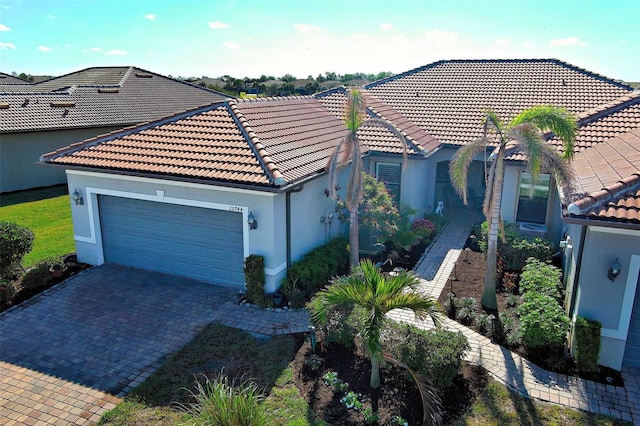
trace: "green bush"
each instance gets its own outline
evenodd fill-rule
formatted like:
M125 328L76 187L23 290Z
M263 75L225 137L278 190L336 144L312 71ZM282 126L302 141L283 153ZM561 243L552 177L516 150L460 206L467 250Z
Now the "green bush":
M547 261L551 260L553 249L553 245L550 241L537 237L533 237L522 234L515 224L505 224L504 231L500 233L498 240L498 264L501 271L520 271L524 266L528 258L533 257L543 261ZM482 251L486 253L487 247L487 239L488 225L486 221L481 225L481 235L478 243Z
M587 319L579 316L576 321L575 328L576 358L577 367L579 371L588 372L594 372L598 369L597 364L600 350L601 340L601 324L599 321Z
M20 263L23 257L32 250L34 235L32 231L27 228L12 222L4 221L0 221L0 277L13 279L13 273L15 269Z
M318 247L305 255L300 261L296 262L289 268L287 276L280 285L284 289L291 288L291 284L301 290L307 300L320 289L327 285L331 278L348 271L349 259L349 254L347 249L348 243L345 238L340 237L333 240L326 245Z
M532 291L524 293L523 302L517 309L517 313L520 318L522 341L526 348L535 350L542 349L558 348L565 344L567 335L570 325L570 320L565 314L562 308L552 296Z
M443 330L423 330L408 324L401 324L390 321L383 333L383 344L384 350L390 352L394 358L407 364L412 369L430 380L437 389L444 390L452 386L454 378L459 373L464 355L470 348L467 339L462 333Z
M317 331L321 334L323 345L328 345L335 343L345 347L352 347L354 344L354 340L360 329L363 319L363 309L351 304L345 304L341 305L335 305L331 306L327 314L327 320L325 324L315 324ZM315 297L309 302L309 306L317 303L323 303L321 298Z
M244 270L246 285L246 297L249 302L258 306L265 307L271 306L271 298L264 293L265 276L264 267L264 257L259 255L249 255L245 260Z
M553 297L559 304L561 301L561 291L562 287L561 270L547 263L534 258L529 258L522 271L520 285L520 292L525 293L533 291Z
M0 307L8 306L12 301L14 297L17 292L16 287L14 282L8 279L0 278Z
M46 261L42 261L35 266L31 268L26 272L22 278L21 283L22 288L27 289L31 289L33 290L45 287L49 284L51 277L50 271L49 270L51 265Z

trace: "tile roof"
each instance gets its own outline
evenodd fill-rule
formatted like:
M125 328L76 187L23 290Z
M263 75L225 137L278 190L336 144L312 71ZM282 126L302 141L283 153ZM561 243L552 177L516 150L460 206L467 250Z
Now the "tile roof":
M104 68L91 68L39 83L24 85L0 84L0 102L3 106L0 110L0 133L35 131L57 129L119 126L126 126L158 119L179 112L221 101L227 97L223 94L133 67L106 67Z
M422 155L437 148L440 144L433 136L409 120L393 108L383 102L367 90L362 90L370 116L387 120L392 124L406 137L409 144L408 153ZM368 126L364 125L358 131L359 137L367 150L389 153L401 154L403 150L400 141L388 130L379 126ZM342 121L345 113L348 89L340 87L314 95L332 113Z
M0 72L0 85L8 84L13 85L21 85L30 84L30 82L19 78L12 75Z
M618 98L633 90L630 86L579 68L555 59L536 60L452 60L436 62L365 86L377 97L445 144L462 145L481 136L482 120L487 109L492 109L504 120L510 119L522 109L541 104L551 104L563 107L577 114Z
M315 173L323 172L333 149L346 133L345 126L313 97L294 97L254 100L229 100L147 124L87 140L43 156L43 162L55 165L103 170L115 170L159 176L171 176L205 182L277 187L296 182Z
M570 218L594 220L598 223L606 223L631 224L635 227L640 227L640 171L626 178L585 197L569 206L567 214Z

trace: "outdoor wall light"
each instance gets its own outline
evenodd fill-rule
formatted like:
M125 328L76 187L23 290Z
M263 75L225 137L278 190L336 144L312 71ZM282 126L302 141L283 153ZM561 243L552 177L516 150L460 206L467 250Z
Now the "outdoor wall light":
M612 282L620 275L621 269L621 265L617 257L616 259L611 265L608 271L608 277L611 282Z
M84 204L84 200L82 196L80 194L77 189L75 189L72 195L72 198L76 205L82 205Z
M258 223L254 216L252 212L250 212L248 216L247 222L250 230L251 229L252 230L257 229L258 225Z

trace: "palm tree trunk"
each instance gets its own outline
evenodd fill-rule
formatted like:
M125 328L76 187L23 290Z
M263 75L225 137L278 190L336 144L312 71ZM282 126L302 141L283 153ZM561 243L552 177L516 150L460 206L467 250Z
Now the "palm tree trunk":
M484 287L481 302L482 306L488 310L497 311L496 282L497 258L497 245L499 229L500 216L503 181L502 165L498 165L498 172L496 172L493 204L491 210L491 215L488 219L489 224L486 269L485 274ZM501 156L495 161L502 161Z
M352 207L350 211L349 228L350 261L352 266L357 266L359 263L359 225L358 204Z
M380 371L379 373L380 365L380 361L378 356L371 355L371 367L370 388L377 389L380 385Z

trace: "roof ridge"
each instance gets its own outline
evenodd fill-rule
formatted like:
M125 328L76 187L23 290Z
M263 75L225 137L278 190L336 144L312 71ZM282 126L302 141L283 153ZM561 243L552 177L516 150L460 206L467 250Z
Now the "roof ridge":
M579 127L589 124L611 113L620 111L636 103L640 103L640 90L635 90L607 103L602 104L578 114L578 123Z
M123 86L125 82L129 77L133 71L134 66L130 66L126 72L124 74L119 83L119 87L123 87Z
M607 186L596 192L588 194L579 200L572 203L567 207L567 212L570 214L579 214L599 203L604 203L623 194L625 192L631 189L640 188L640 172L635 172L625 179L619 180L614 184Z
M330 89L327 89L323 91L313 94L312 96L317 99L324 97L329 96L335 93L342 92L346 94L347 90L345 86L344 85L340 85Z
M260 97L238 98L234 99L240 103L247 103L245 104L273 101L291 100L310 99L316 99L311 95L289 95L287 96L274 96Z
M254 153L264 171L267 173L271 182L278 186L285 186L287 182L277 165L269 156L264 145L249 124L247 119L240 110L237 100L233 99L223 101L227 106L230 113L234 120L238 125L248 143L250 148Z
M622 88L632 91L634 90L633 87L625 83L620 80L616 80L611 78L595 72L572 64L559 59L553 58L549 60L565 67L573 69L575 71L585 74L602 81L608 82Z

